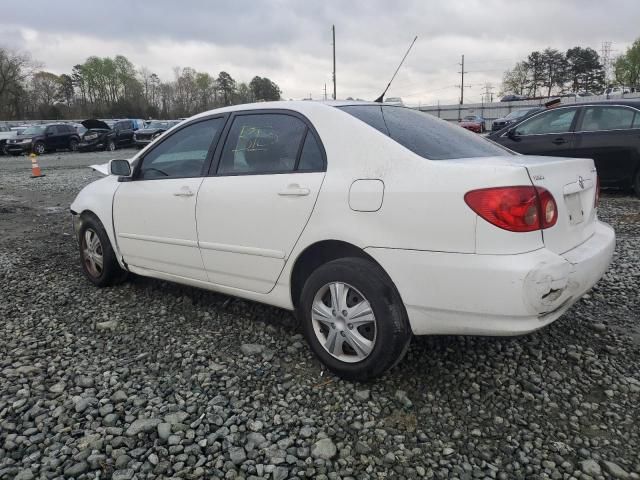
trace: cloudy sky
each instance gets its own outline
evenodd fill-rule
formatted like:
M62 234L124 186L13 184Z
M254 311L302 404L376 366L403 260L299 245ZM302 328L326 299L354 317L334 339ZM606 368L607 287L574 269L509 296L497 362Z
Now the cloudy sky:
M108 56L125 55L139 67L146 67L166 80L173 78L173 68L187 66L212 73L226 70L238 81L249 81L254 75L267 76L281 86L284 98L322 97L324 86L331 92L331 24L336 26L338 98L355 97L374 99L382 91L414 36L419 36L415 46L386 96L400 96L408 103L452 103L458 100L460 54L465 54L466 83L472 86L465 90L465 102L479 102L486 83L493 83L495 92L499 91L502 73L533 50L551 47L564 50L576 45L589 46L599 51L604 41L612 42L615 55L621 53L639 36L640 0L354 0L263 0L208 1L204 0L117 0L83 2L60 0L30 0L25 4L13 2L3 6L0 18L0 45L29 53L49 71L62 74L91 55Z

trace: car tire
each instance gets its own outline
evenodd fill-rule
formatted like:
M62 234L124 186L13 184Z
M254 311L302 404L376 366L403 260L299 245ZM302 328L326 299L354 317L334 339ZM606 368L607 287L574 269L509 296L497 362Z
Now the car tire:
M411 339L411 332L404 306L391 280L383 270L371 261L360 258L342 258L324 264L311 273L305 283L298 303L297 312L303 332L312 350L327 368L346 380L365 381L378 377L394 366L404 357ZM336 297L340 298L337 304L332 301Z
M40 155L44 154L46 151L46 147L44 143L42 142L36 142L33 146L32 150L34 154Z
M78 149L78 144L79 142L75 139L71 139L69 142L69 150L73 152L77 151Z
M636 174L634 184L634 188L636 197L640 198L640 169Z
M114 141L113 140L109 140L106 145L105 148L107 151L111 151L112 152L116 150L116 145Z
M78 242L81 266L85 275L92 283L98 287L104 287L113 285L122 281L126 278L127 274L119 265L107 234L101 222L93 215L87 215L82 219L78 234Z

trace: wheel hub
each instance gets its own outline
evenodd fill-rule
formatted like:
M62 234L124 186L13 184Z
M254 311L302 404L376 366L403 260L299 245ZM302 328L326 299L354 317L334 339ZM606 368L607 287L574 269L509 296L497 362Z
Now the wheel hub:
M320 288L314 299L312 310L312 320L314 332L319 342L327 352L337 359L349 363L361 361L368 357L374 347L377 333L375 317L368 301L355 287L342 282L332 282Z

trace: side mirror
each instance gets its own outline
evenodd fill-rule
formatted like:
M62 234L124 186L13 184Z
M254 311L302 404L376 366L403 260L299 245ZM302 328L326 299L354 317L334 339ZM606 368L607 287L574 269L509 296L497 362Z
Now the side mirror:
M132 173L131 165L130 165L129 161L125 160L121 160L111 160L109 163L109 171L111 175L122 177L130 177Z
M511 127L507 132L507 136L512 139L514 139L518 136L516 131L516 127Z

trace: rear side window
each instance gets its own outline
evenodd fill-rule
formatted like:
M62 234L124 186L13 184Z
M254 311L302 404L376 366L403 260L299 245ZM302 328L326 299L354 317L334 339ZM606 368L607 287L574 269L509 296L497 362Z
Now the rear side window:
M308 130L301 153L298 170L303 171L315 171L322 170L324 167L323 155L319 145L313 134Z
M513 155L510 151L460 127L419 111L402 107L367 105L338 107L389 136L394 140L413 152L427 159L438 160L492 156L500 156Z
M593 131L612 130L627 129L631 128L634 116L634 112L631 108L611 106L594 106L585 108L581 129L583 131Z
M303 122L294 116L279 114L251 114L235 116L225 144L217 173L222 175L235 174L250 174L284 172L290 172L294 170L299 149L303 140L307 127Z

